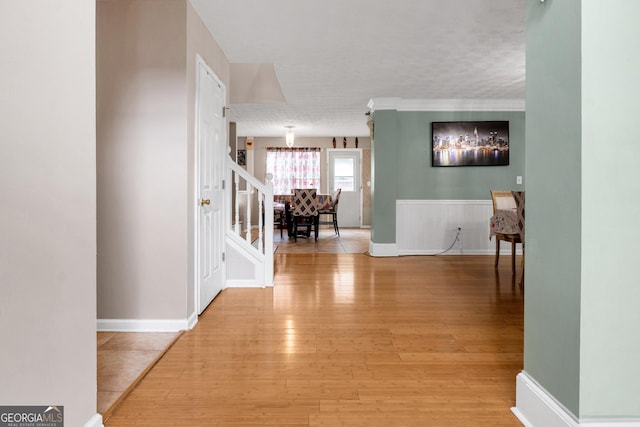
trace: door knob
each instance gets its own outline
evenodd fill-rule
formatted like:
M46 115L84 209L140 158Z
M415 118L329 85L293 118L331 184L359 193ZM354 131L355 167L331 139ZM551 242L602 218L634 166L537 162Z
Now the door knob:
M201 199L200 204L202 206L206 205L210 205L210 199Z

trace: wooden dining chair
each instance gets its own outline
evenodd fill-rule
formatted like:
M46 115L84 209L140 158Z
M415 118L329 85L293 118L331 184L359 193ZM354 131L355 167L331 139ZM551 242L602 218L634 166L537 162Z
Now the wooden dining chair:
M516 203L517 207L518 226L520 239L522 244L522 269L520 284L523 288L524 284L525 250L525 191L512 191L512 194Z
M298 227L303 225L306 229L305 236L309 238L312 227L314 230L315 236L315 240L317 240L318 234L318 210L316 198L317 189L294 189L292 217L294 241L296 241L298 236Z
M494 216L498 210L510 210L517 209L517 204L511 191L504 191L490 190L493 206ZM510 242L512 251L512 275L516 274L515 262L516 250L516 243L523 243L519 233L510 234L506 233L495 233L496 241L496 245L495 268L497 268L499 263L500 243L502 241Z
M325 224L332 224L334 228L334 232L339 236L340 236L338 224L337 219L337 210L340 196L341 192L341 188L339 188L332 194L332 202L331 206L320 210L318 215L330 215L332 220L331 223L325 222Z
M287 228L286 213L284 204L280 204L276 209L274 205L274 226L280 230L280 237L283 238L283 229Z

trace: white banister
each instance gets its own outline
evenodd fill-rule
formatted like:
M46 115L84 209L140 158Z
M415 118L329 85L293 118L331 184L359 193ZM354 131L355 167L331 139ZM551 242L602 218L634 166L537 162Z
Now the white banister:
M268 277L269 281L268 287L273 285L274 270L273 249L274 212L273 205L274 196L273 198L273 184L272 180L273 178L272 174L267 174L267 177L264 192L264 198L265 202L263 207L264 211L264 228L265 232L264 243L265 251L269 253L270 258L269 262L265 262L265 281Z
M262 282L264 286L273 286L273 229L274 225L273 200L273 185L271 181L272 177L268 176L267 182L263 183L235 163L229 156L227 162L227 175L233 186L227 189L228 205L233 212L228 215L227 232L238 245L242 241L242 247L252 259L260 259L264 267ZM258 234L256 242L252 242L252 207L255 203L258 218L257 222Z
M264 204L262 203L258 203L258 242L260 242L260 244L263 244L263 226L264 228L263 219L263 208ZM263 200L263 195L264 193L262 191L258 190L258 201Z
M251 205L251 201L253 193L251 184L247 184L246 195L246 205L245 220L246 224L245 231L245 240L250 244L252 243L251 224L251 212L252 214Z
M234 230L236 234L240 235L240 215L239 217L240 209L240 200L238 192L240 180L240 176L238 174L234 174L234 182L235 196L234 198L235 202L235 206L234 213L235 211L234 220Z

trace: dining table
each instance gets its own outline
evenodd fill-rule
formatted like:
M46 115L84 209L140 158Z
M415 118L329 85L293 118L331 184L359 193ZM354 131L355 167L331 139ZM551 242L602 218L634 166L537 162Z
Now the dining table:
M323 210L331 208L333 205L332 194L316 194L316 198L315 198L318 211L319 210ZM293 202L293 195L289 194L281 194L279 195L274 195L274 206L283 206L287 204L291 205Z
M279 194L274 196L274 212L280 212L284 211L287 228L288 236L293 237L293 222L291 216L291 207L293 203L293 194ZM316 194L315 200L317 209L320 210L325 210L330 209L333 205L332 194Z

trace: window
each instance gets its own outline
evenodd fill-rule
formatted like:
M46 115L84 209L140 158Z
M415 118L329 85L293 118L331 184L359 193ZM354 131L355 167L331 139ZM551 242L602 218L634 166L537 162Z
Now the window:
M291 194L293 188L314 188L319 191L320 187L320 148L267 148L266 165L266 173L273 174L274 194Z
M334 189L341 188L343 192L346 191L355 191L354 162L354 158L342 157L336 157L334 160Z

